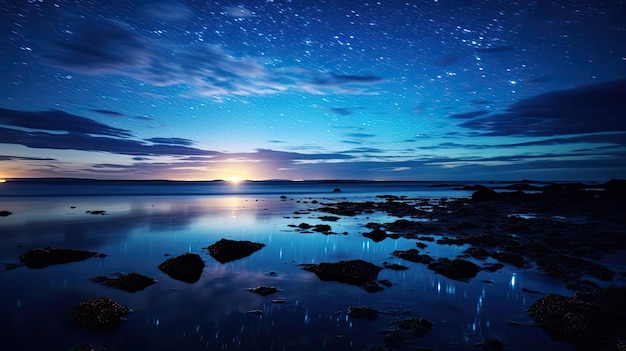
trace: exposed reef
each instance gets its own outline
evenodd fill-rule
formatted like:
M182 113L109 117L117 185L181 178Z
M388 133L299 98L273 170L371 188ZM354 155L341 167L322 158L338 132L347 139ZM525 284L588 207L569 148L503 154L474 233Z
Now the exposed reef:
M163 262L158 267L159 269L174 279L189 283L194 283L199 280L205 265L199 255L188 253L178 256L170 258Z

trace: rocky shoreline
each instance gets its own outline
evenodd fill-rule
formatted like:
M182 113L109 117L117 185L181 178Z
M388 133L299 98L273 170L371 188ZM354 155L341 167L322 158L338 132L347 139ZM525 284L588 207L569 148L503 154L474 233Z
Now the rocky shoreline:
M410 198L401 196L380 195L378 201L311 201L306 212L321 221L334 222L364 214L384 213L397 218L391 222L363 222L362 236L375 243L402 238L415 241L415 248L389 252L389 257L424 265L430 270L451 280L470 281L481 271L495 272L508 265L521 269L537 270L562 281L564 286L572 292L571 296L547 294L528 307L528 313L536 325L554 338L570 343L580 350L625 350L626 343L626 287L615 285L617 280L626 276L626 271L615 271L604 262L606 255L626 251L626 181L612 180L607 183L590 186L577 183L548 185L541 187L525 183L512 184L505 187L465 186L460 188L474 191L471 198L441 199ZM382 269L405 270L412 268L395 263L347 260L300 265L303 270L313 273L322 281L335 281L360 287L371 294L392 286L393 282L377 279ZM109 332L119 327L132 310L105 297L83 301L70 312L72 321L91 330ZM438 327L423 317L397 318L382 335L382 346L371 349L378 351L411 348L411 342ZM46 247L27 251L19 257L21 264L7 264L4 269L14 269L23 265L32 269L41 269L52 265L73 263L95 257L106 258L106 254L87 251ZM205 267L205 258L196 254L187 253L164 260L158 267L171 278L192 284L199 280ZM262 243L221 239L203 250L222 265L249 256L267 245ZM133 293L138 292L158 282L151 278L135 272L93 278L94 282ZM433 243L440 245L469 245L467 249L455 258L433 257L423 251ZM288 225L298 234L335 234L331 225L301 223ZM371 320L385 313L368 306L349 306L347 314L355 318ZM506 345L494 338L475 345L485 350L506 350ZM268 284L247 289L263 297L282 291ZM284 304L284 298L276 298L273 303ZM259 310L250 310L250 314L264 314ZM500 263L486 263L488 257Z

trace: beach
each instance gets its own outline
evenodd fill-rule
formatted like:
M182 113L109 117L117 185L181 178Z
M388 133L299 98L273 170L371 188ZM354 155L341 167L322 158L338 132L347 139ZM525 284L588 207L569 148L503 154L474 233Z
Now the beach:
M0 218L0 263L6 268L0 272L3 343L7 349L50 349L73 350L86 345L109 350L349 350L452 350L477 349L534 350L573 350L590 348L589 340L572 340L568 335L549 330L540 317L529 315L529 307L550 294L571 297L577 293L596 294L611 286L621 288L626 285L624 183L474 182L255 182L232 183L108 182L68 180L34 181L0 184L0 210L10 213ZM72 311L80 302L105 296L132 310L114 329L103 332L82 326L72 319ZM358 260L378 266L376 277L361 285L321 276L319 264ZM31 268L19 258L30 250L50 248L94 251L97 255L80 261ZM164 261L187 253L198 255L204 264L197 282L176 280L159 268ZM249 255L222 263L207 248L222 239L264 244ZM139 273L157 281L141 290L128 292L91 281L98 276L112 277L133 272ZM479 268L472 277L454 276L430 264L447 260L466 260ZM593 340L598 349L623 348L626 335L616 332ZM402 321L427 320L432 326L424 333L414 333ZM370 318L353 312L358 307L368 307L377 312ZM272 287L276 290L266 296L249 290L258 287Z

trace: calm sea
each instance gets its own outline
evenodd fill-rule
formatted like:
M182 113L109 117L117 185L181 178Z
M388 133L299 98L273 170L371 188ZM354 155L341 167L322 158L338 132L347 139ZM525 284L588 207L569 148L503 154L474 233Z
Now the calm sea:
M368 222L393 222L399 218L380 213L369 213L327 222L319 218L322 214L311 209L320 203L338 201L385 201L375 195L402 195L437 200L442 197L469 197L472 192L453 190L455 186L434 182L290 182L280 181L231 183L225 182L123 182L44 180L0 183L0 210L14 213L0 219L0 265L19 263L19 256L30 249L50 246L95 251L108 256L38 269L23 267L0 271L0 330L3 350L71 350L83 343L114 350L367 350L383 346L384 331L395 328L395 319L420 316L435 324L428 336L408 338L398 349L431 348L439 350L465 350L484 339L496 338L506 343L506 350L533 350L538 349L571 350L570 346L554 341L539 329L531 326L525 309L542 295L526 293L523 289L568 294L560 284L532 270L507 266L495 273L483 272L468 282L453 281L430 271L425 266L391 257L393 251L415 248L416 241L402 238L375 242L363 236ZM396 263L410 267L404 271L382 270L378 277L394 284L375 294L355 286L319 280L315 274L302 270L299 264L342 261L360 258L381 266L383 262ZM70 311L79 301L106 296L134 310L120 327L111 333L92 332L70 323ZM200 280L192 284L174 280L156 268L164 259L187 252L200 254L206 265ZM223 238L260 242L267 246L245 258L224 264L213 259L204 248ZM113 274L137 272L158 280L156 284L134 294L93 283L92 277ZM454 258L467 248L426 242L423 252L435 258ZM370 306L384 313L374 320L353 318L346 313L350 305ZM331 225L336 234L300 233L292 227L302 223ZM246 289L268 284L281 290L271 296L259 296ZM104 215L94 215L88 211L104 211ZM285 299L275 304L272 299ZM436 239L438 235L423 233Z

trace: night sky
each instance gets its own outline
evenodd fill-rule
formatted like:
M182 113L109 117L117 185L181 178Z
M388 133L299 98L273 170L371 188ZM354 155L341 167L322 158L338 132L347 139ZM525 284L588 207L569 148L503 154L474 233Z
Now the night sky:
M511 1L507 0L341 1L269 0L247 1L100 1L0 0L0 178L31 177L78 177L102 179L175 179L186 180L241 179L502 180L522 179L603 180L626 177L626 1Z

